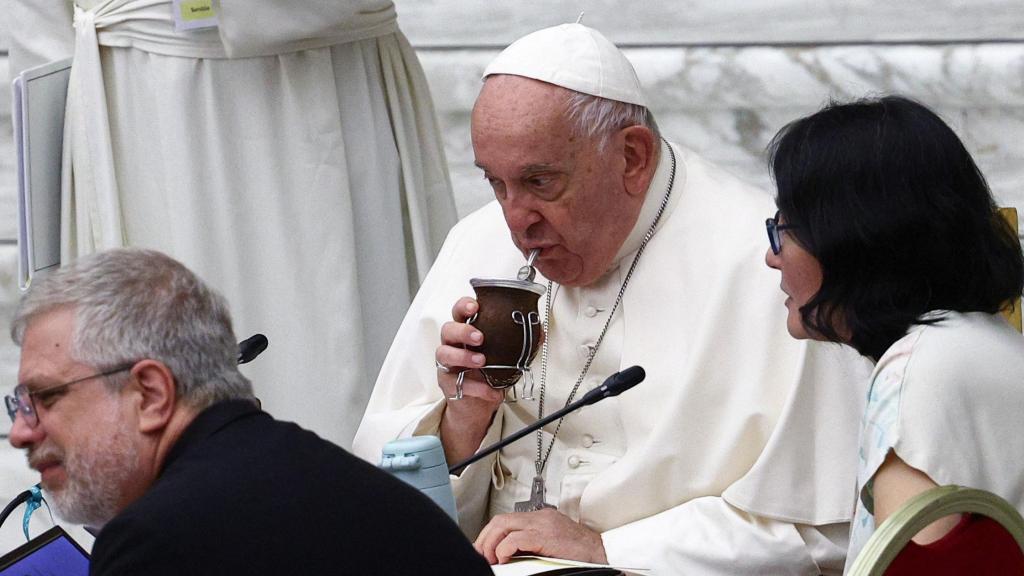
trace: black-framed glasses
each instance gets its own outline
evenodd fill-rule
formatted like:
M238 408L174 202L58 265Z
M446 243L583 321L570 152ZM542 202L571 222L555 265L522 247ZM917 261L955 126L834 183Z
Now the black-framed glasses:
M30 391L25 384L18 384L15 388L12 395L5 396L5 402L8 413L13 424L17 415L21 414L27 425L31 428L38 426L39 418L34 406L35 399L40 398L44 399L53 394L74 384L94 379L105 377L130 370L135 366L136 362L124 364L109 370L80 378L67 382Z
M781 250L781 237L780 232L789 229L795 229L800 227L798 225L780 224L777 222L781 213L777 212L774 217L766 219L766 227L770 245L772 252L776 255L780 254Z

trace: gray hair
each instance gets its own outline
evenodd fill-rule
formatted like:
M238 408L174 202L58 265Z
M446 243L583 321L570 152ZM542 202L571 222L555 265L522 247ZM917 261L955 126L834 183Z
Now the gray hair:
M645 126L653 132L656 143L661 139L660 131L652 113L646 107L582 93L567 89L568 94L567 107L567 116L573 128L574 135L581 137L598 138L598 148L603 150L614 133L621 129L636 125Z
M35 318L63 308L73 308L75 317L70 354L74 360L105 370L144 359L158 360L168 367L176 380L178 397L186 404L201 409L226 399L253 397L251 383L237 369L238 350L226 301L182 264L158 251L135 249L115 249L83 257L36 281L20 303L11 326L11 337L20 347L27 327ZM113 390L124 384L109 380L108 384Z

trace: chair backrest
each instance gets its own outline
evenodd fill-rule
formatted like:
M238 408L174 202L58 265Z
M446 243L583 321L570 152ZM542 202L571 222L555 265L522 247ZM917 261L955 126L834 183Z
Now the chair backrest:
M875 530L851 568L848 576L901 576L905 574L927 574L931 575L958 574L986 575L1024 574L1024 518L1006 501L990 492L951 485L934 488L910 499ZM969 514L950 532L937 541L924 546L911 542L911 538L934 521L952 514Z
M1022 320L1021 299L1019 296L1015 301L1011 302L1002 312L1007 319L1018 331L1022 331ZM1010 207L999 208L1000 213L1015 231L1019 230L1017 209Z

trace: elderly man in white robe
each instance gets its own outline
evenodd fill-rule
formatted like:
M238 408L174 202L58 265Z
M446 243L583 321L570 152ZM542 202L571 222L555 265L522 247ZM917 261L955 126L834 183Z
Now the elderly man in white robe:
M797 343L786 337L783 306L775 279L763 273L764 219L774 212L769 194L741 182L685 148L661 139L630 62L597 31L574 23L536 32L515 42L490 64L471 121L475 159L497 199L454 227L394 341L355 440L355 452L376 461L385 441L408 435L439 434L450 464L562 407L622 368L637 364L647 369L647 381L620 396L586 408L468 467L452 479L461 526L491 563L505 562L517 552L652 569L658 574L812 574L841 572L852 503L857 417L866 367L836 349ZM540 300L548 350L533 363L536 399L506 403L504 392L490 388L478 370L488 359L466 348L490 337L465 321L479 310L468 279L512 277L532 250L539 250L535 264L547 293Z

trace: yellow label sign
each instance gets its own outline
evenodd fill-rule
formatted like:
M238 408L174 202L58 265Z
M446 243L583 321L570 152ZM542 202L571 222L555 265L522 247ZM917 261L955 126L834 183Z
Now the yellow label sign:
M186 22L211 18L215 15L211 0L182 0L180 4L180 9L182 20Z

